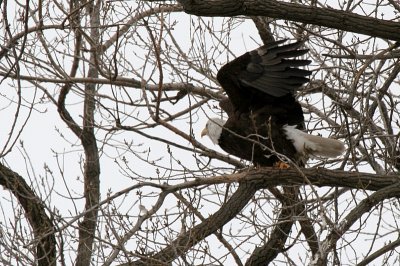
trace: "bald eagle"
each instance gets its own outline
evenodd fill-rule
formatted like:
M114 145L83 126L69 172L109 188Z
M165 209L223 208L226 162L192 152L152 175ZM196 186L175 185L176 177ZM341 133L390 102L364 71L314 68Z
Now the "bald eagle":
M287 40L282 40L267 44L255 50L246 53L223 66L217 74L217 78L228 97L220 101L220 107L227 113L228 117L226 121L219 118L210 118L200 136L208 135L212 142L219 145L226 152L261 166L272 166L284 157L291 160L299 165L304 165L308 157L312 156L323 157L336 157L342 154L345 148L341 141L308 134L304 132L304 118L302 108L294 96L294 92L307 82L311 71L299 68L309 65L311 60L294 59L307 53L308 49L300 49L304 42L297 42L281 46Z

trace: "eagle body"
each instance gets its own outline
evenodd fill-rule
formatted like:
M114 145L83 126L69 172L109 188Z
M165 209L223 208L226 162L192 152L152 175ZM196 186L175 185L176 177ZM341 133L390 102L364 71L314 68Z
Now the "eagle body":
M294 96L294 92L307 82L311 71L298 68L307 65L312 61L293 58L306 54L308 50L300 49L302 42L298 42L280 46L285 40L268 44L241 56L223 66L217 74L217 78L228 97L220 101L220 106L227 114L229 118L225 121L214 117L208 121L202 135L208 135L214 144L218 144L222 149L228 153L262 166L272 166L281 159L286 157L299 165L304 165L309 156L336 157L344 151L344 145L340 141L311 135L304 132L304 116L301 106Z
M303 130L304 118L299 103L292 99L285 97L288 99L280 99L257 110L244 113L236 112L229 117L225 124L220 136L218 143L221 148L228 153L252 162L258 165L270 166L280 160L275 154L277 153L290 156L288 157L298 164L303 164L302 157L298 155L292 141L285 137L284 125L294 125ZM283 106L278 103L288 103ZM275 151L276 153L270 152Z

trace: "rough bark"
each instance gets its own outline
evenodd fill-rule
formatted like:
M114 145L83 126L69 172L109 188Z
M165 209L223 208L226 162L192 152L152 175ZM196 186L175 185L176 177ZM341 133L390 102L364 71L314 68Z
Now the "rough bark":
M86 212L82 221L79 225L79 238L78 253L76 261L76 265L81 266L86 266L90 265L98 217L98 205L100 198L100 169L99 154L94 129L95 119L94 121L95 105L95 97L97 84L85 84L84 114L82 134L80 138L83 146L85 155L84 176L84 186L85 210L91 210ZM90 56L90 64L88 72L88 77L93 78L98 78L97 57L100 52L98 48L99 40L100 10L101 2L91 2L88 6L87 10L90 16L91 33L91 37L94 42L92 45L92 52Z
M256 168L229 175L224 175L191 181L176 185L163 187L165 191L176 191L181 189L213 184L244 182L256 182L262 188L267 188L275 186L296 185L312 185L318 187L343 187L366 190L375 191L397 184L400 186L400 180L396 174L392 174L384 175L359 172L354 172L339 170L330 170L322 168L311 168L298 170L293 168L282 170L269 167L263 168Z
M400 24L396 22L373 18L331 8L322 8L272 0L234 0L230 1L222 0L179 0L178 2L182 4L186 13L201 16L236 16L240 15L251 16L265 16L278 19L283 19L322 26L357 33L368 35L391 40L400 41Z
M18 200L24 210L29 223L33 229L34 238L36 245L36 249L37 265L40 266L56 265L56 247L55 230L52 219L47 215L45 205L20 175L0 163L0 185L11 192Z

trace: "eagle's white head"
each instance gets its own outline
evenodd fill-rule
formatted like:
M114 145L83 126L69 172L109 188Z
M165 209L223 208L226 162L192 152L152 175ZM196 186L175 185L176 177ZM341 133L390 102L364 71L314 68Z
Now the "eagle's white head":
M226 121L220 118L211 118L206 124L205 128L203 129L201 133L201 137L202 137L206 135L209 137L214 144L218 144L218 141L222 132L222 128Z

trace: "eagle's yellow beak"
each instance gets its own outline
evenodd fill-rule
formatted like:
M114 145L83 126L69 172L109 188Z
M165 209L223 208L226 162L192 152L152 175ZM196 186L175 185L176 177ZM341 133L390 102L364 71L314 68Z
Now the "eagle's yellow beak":
M206 136L204 135L208 135L208 130L206 126L202 131L201 133L201 137Z

